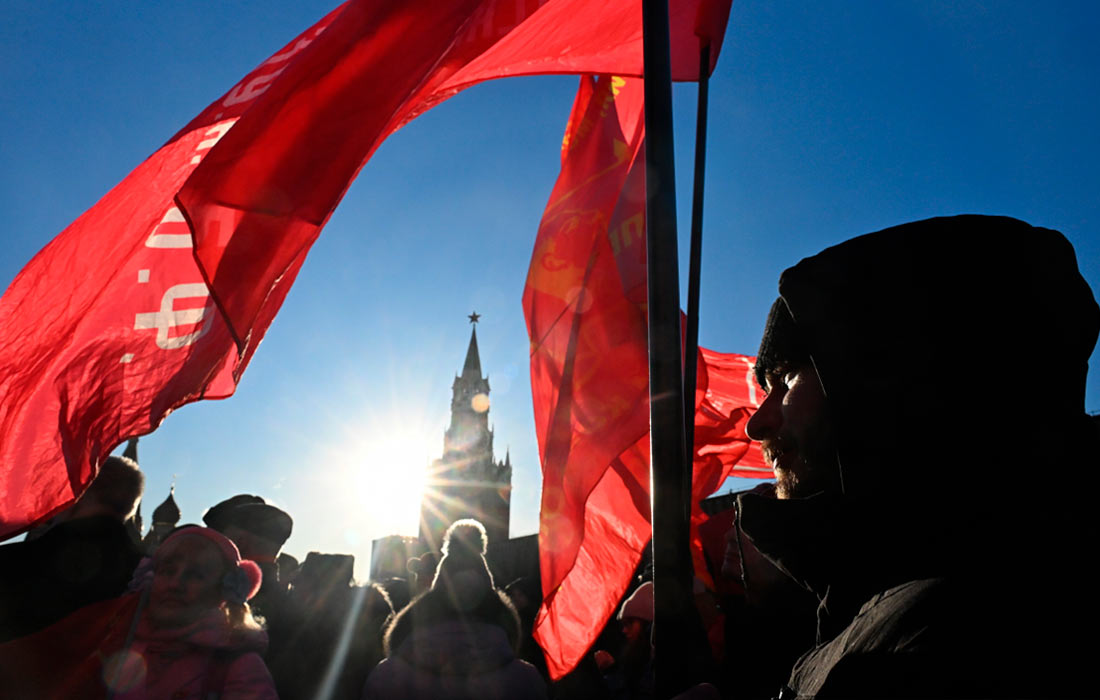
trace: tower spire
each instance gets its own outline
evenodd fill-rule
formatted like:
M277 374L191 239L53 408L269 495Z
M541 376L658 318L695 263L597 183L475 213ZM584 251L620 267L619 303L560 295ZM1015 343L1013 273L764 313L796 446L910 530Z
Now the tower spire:
M462 378L467 379L479 379L482 377L479 353L476 334L476 325L481 315L475 312L469 315L470 321L472 325L471 337L468 348L462 373Z

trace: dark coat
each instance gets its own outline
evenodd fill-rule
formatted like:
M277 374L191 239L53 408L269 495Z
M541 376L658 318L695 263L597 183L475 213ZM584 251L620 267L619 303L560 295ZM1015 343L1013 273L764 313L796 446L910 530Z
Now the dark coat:
M1046 697L1096 694L1078 678L1098 652L1095 636L1100 608L1088 574L1098 532L1092 505L1099 483L1100 440L1083 409L1087 362L1100 328L1100 310L1077 268L1073 249L1061 234L1002 217L961 216L918 222L853 239L800 262L781 276L780 295L822 381L835 438L843 491L781 501L746 494L739 499L742 529L760 551L819 598L818 643L794 667L786 697ZM1024 491L1039 473L1066 481L1059 489Z
M267 622L270 645L265 659L275 681L281 700L309 700L322 696L335 700L358 699L369 672L382 660L382 629L393 610L381 588L371 584L364 586L330 588L305 601L293 596L269 597Z
M0 547L0 642L27 635L40 630L88 604L118 596L124 593L141 555L123 524L109 516L93 516L60 523L35 540L13 543Z
M430 698L436 700L546 700L546 686L536 669L515 656L520 626L515 610L500 591L491 588L480 605L470 612L460 613L452 608L442 588L419 596L395 618L385 636L389 656L370 673L363 691L364 700Z

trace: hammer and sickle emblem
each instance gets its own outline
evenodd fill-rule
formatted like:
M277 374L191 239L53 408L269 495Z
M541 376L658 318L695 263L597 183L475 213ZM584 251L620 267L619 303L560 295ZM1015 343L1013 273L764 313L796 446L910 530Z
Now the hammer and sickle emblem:
M135 330L156 329L156 345L162 349L178 349L192 344L209 331L213 319L207 286L203 283L178 284L168 289L162 297L160 310L155 312L141 313L136 314L134 326ZM205 305L195 308L189 308L177 310L173 308L174 300L182 298L200 298L206 298ZM190 333L169 338L169 330L178 326L191 326L203 322L201 327Z

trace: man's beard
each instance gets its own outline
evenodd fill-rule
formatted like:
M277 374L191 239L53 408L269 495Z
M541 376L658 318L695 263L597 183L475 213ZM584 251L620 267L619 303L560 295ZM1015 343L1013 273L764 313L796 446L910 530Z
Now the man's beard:
M784 500L798 497L801 490L801 480L795 472L781 469L775 469L776 481L776 491L777 499Z
M828 431L821 431L825 434L815 434L803 443L788 436L781 435L776 438L762 441L762 448L766 461L773 468L776 478L776 497L781 500L806 497L822 491L834 490L839 492L841 485L835 446Z

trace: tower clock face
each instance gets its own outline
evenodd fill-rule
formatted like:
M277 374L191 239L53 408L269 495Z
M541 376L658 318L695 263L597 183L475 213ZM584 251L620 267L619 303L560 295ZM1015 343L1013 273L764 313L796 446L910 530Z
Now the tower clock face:
M488 411L490 406L490 400L487 394L483 393L477 393L470 399L470 405L473 410L478 413L484 413Z

